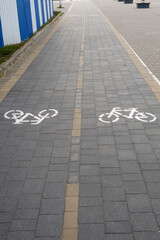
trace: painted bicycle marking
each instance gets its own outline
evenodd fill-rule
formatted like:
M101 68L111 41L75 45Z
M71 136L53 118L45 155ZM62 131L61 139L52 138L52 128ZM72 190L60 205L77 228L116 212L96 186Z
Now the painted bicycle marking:
M139 121L144 122L154 122L156 120L156 116L154 114L146 112L142 112L138 111L138 108L133 108L123 109L119 107L114 107L111 112L105 113L99 116L99 120L104 123L112 123L116 122L122 117L130 119L134 119L134 118ZM129 114L124 114L127 113Z
M19 110L11 110L5 113L4 116L7 119L15 120L14 121L12 124L20 124L29 123L33 125L37 125L39 124L46 119L55 117L58 113L58 111L54 109L46 109L41 111L40 111L37 116L31 113L24 113L23 111Z

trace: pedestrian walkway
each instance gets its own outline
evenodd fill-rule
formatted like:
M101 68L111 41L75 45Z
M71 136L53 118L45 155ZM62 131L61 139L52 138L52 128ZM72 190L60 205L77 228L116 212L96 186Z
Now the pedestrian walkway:
M74 0L71 8L43 48L41 44L35 54L30 59L32 63L23 63L23 67L12 76L12 80L6 86L16 83L0 104L0 179L1 183L0 198L0 240L125 240L160 240L160 104L157 98L160 85L153 83L154 88L150 88L144 77L148 76L143 71L144 79L119 41L105 18L93 3L88 0ZM152 83L152 79L146 80Z

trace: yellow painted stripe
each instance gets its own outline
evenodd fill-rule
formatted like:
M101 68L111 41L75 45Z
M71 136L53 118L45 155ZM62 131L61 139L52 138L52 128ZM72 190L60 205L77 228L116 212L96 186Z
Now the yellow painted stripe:
M81 134L81 109L79 108L75 108L74 113L73 123L72 128L72 137L74 137L79 136L80 138Z
M77 89L82 89L82 84L83 78L81 74L79 77L78 75L77 84Z
M76 184L67 184L66 194L65 203L64 221L63 226L62 240L78 240L78 208L79 190L79 185L78 183Z
M81 68L84 64L84 59L82 55L79 59L79 65Z

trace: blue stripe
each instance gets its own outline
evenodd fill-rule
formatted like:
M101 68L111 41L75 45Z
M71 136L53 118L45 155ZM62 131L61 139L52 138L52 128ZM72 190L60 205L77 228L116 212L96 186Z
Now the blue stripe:
M41 0L41 3L42 15L43 24L45 24L45 20L44 11L43 0Z
M46 10L47 18L47 22L49 20L48 11L48 5L47 0L45 0L46 6Z
M17 0L17 9L18 13L19 25L21 40L22 41L23 41L28 38L28 32L25 13L24 1L22 0Z
M39 13L38 0L34 0L35 6L35 11L37 26L37 31L40 27L40 18Z
M4 46L3 35L2 31L1 18L0 19L0 47L3 47Z
M50 19L52 17L51 10L51 0L49 0L49 7L50 15Z
M29 37L33 32L32 22L31 11L30 0L24 0L25 12L27 26L28 32Z
M49 0L49 4L48 2L49 6L49 13L50 17L48 18L51 18L51 1Z

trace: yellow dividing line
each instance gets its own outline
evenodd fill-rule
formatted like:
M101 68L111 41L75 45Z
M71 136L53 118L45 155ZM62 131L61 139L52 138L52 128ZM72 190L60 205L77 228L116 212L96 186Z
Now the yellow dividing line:
M82 89L83 87L83 76L81 75L79 75L77 81L77 89Z
M79 192L79 185L78 183L76 184L67 184L66 194L65 203L64 221L63 228L62 240L77 240L78 238L78 210Z
M67 184L66 196L65 200L65 204L64 219L62 236L62 240L78 240L78 212L79 192L79 183L76 183L72 184ZM74 112L72 128L72 137L79 137L80 139L81 133L81 107L76 108L75 106ZM79 75L77 79L77 85L76 87L77 93L82 90L83 86L83 76ZM84 37L85 31L84 33L85 25L85 21L84 21L82 37L81 52L85 51L84 50ZM79 56L79 67L81 67L84 65L84 61L83 56Z
M147 83L158 100L160 101L160 85L159 85L148 71L146 68L137 57L126 42L121 35L115 28L110 21L96 5L92 2L95 6L97 9L105 19L107 23L110 27L125 50L136 67L144 79Z
M81 108L75 108L74 113L73 123L72 128L72 137L80 137L81 135Z
M84 58L81 56L80 56L79 61L79 65L81 68L84 64Z
M7 95L12 88L16 83L19 80L30 65L32 62L44 47L54 34L62 24L65 20L69 11L71 10L73 3L72 4L69 9L65 16L61 19L59 21L53 28L50 32L45 38L42 42L42 43L37 46L30 55L19 68L16 72L10 79L0 90L0 104Z

